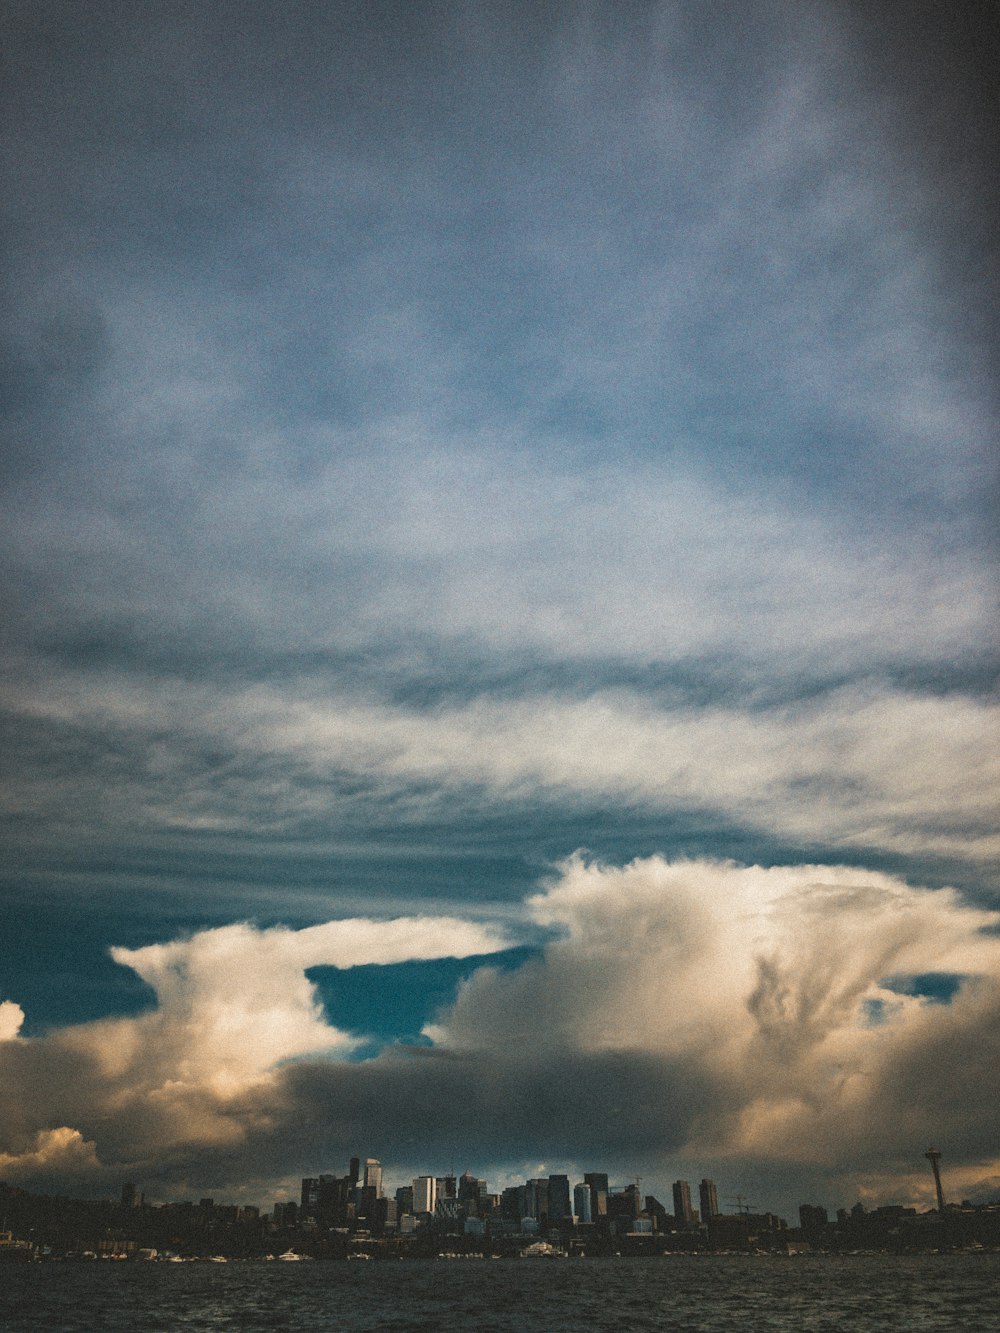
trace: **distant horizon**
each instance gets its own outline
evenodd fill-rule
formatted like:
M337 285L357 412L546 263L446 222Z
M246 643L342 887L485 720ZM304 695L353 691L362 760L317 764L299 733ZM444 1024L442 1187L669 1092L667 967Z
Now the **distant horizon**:
M486 1182L489 1194L501 1194L503 1190L537 1178L545 1179L552 1175L568 1175L571 1185L582 1183L585 1175L600 1170L594 1164L586 1168L549 1171L540 1167L535 1176L517 1177L516 1172L507 1172L496 1181L491 1181L489 1175L479 1176L468 1163L463 1171L433 1172L429 1170L418 1171L396 1183L393 1175L385 1177L386 1163L380 1158L358 1158L363 1165L372 1160L383 1170L382 1188L383 1197L394 1197L397 1191L410 1187L420 1177L459 1182L465 1174ZM235 1201L229 1198L203 1194L196 1190L187 1198L161 1198L149 1196L140 1181L123 1180L117 1194L119 1200L126 1188L134 1190L136 1201L154 1207L185 1203L200 1203L207 1198L219 1206L234 1207L254 1206L265 1216L279 1205L300 1200L302 1186L307 1179L337 1178L343 1174L335 1168L304 1173L294 1190L285 1191L286 1198L273 1197L268 1201L248 1205L245 1200ZM800 1199L793 1209L787 1206L783 1210L765 1203L752 1207L747 1199L734 1196L719 1198L720 1209L719 1216L737 1216L742 1212L754 1215L772 1214L790 1219L798 1216L798 1206L805 1204L826 1208L832 1217L839 1209L849 1210L859 1203L868 1211L900 1206L921 1208L913 1199L904 1201L898 1199L863 1202L859 1197L849 1204L818 1199ZM676 1180L656 1188L640 1187L640 1198L653 1197L666 1207ZM608 1173L609 1193L622 1193L637 1180L624 1174L620 1180ZM676 1178L684 1181L696 1191L704 1179L718 1188L719 1183L714 1177L690 1175ZM89 1197L73 1195L71 1191L52 1190L38 1192L57 1196L61 1194L84 1200ZM974 1201L949 1199L945 1197L945 1207L959 1207ZM993 1198L980 1200L976 1206L992 1203L1000 1205L1000 1188ZM94 1201L116 1203L116 1195L92 1196ZM937 1212L936 1200L929 1205L923 1204L924 1211ZM0 1178L0 1184L8 1183Z

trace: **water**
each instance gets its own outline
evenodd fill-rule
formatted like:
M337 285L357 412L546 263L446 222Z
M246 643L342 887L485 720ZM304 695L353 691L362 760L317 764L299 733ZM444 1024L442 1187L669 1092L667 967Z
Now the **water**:
M778 1330L812 1333L824 1331L905 1330L909 1333L997 1328L1000 1321L1000 1254L919 1257L759 1258L674 1256L639 1260L491 1260L396 1262L173 1264L135 1263L48 1264L0 1267L0 1327L7 1333L155 1333L158 1329L181 1333L379 1330L391 1327L422 1333L470 1329L482 1333L521 1333L528 1328L558 1333L563 1330L695 1330L711 1333Z

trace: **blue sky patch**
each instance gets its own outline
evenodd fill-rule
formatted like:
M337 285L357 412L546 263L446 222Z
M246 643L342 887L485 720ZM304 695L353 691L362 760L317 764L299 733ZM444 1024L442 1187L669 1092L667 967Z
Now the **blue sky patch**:
M443 1007L454 1001L460 982L484 966L513 971L541 952L537 948L521 947L486 956L410 962L392 965L363 965L345 969L323 966L308 969L306 975L317 986L328 1022L354 1035L372 1039L355 1052L355 1058L367 1058L388 1043L426 1044L420 1030Z
M929 972L915 975L897 975L885 979L879 984L898 994L923 998L933 1003L949 1004L960 989L966 979L962 974L946 972Z

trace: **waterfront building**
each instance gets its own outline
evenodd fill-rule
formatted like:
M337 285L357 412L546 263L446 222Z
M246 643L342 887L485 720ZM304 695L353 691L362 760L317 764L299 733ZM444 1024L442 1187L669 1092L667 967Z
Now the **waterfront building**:
M574 1212L578 1225L590 1225L592 1221L591 1200L591 1190L589 1185L585 1183L575 1185L573 1193L574 1205Z

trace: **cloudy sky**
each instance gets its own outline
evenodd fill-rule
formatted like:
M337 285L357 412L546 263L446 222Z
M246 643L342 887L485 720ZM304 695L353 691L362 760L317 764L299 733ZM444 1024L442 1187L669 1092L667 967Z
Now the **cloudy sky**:
M997 703L995 11L911 0L882 22L851 3L691 0L633 3L164 3L13 0L4 6L2 591L2 861L0 865L0 1178L32 1188L107 1195L129 1178L157 1199L206 1194L267 1204L309 1175L377 1154L394 1184L417 1172L472 1169L495 1184L550 1171L604 1169L666 1197L674 1177L707 1175L763 1207L933 1201L923 1150L935 1141L954 1197L1000 1196L1000 734Z

